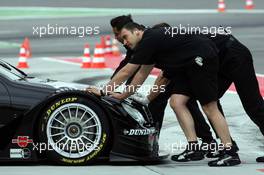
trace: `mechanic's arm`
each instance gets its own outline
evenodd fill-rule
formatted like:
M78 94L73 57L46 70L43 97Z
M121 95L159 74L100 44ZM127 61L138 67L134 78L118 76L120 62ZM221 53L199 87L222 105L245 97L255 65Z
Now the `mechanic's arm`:
M133 74L134 74L140 65L136 64L133 64L129 63L125 65L121 70L116 73L116 74L104 88L104 90L103 90L106 94L113 91L120 85L125 81Z
M125 92L124 92L121 94L113 94L112 96L118 99L124 99L128 97L134 93L144 82L153 68L154 67L154 63L153 65L141 65L140 69L138 71L134 77L131 83L126 88Z
M156 79L154 84L150 91L148 96L147 97L148 100L151 101L155 99L160 93L165 91L165 87L166 87L168 83L169 85L170 80L163 76L163 71L161 71L159 75Z

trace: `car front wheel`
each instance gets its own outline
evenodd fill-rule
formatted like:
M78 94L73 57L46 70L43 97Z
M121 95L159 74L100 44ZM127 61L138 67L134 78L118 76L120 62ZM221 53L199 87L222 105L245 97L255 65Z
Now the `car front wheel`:
M41 119L40 124L40 141L47 144L45 152L49 160L54 161L60 164L69 165L84 165L92 162L102 154L107 148L110 137L109 123L106 115L98 105L91 100L73 96L59 99L49 105Z

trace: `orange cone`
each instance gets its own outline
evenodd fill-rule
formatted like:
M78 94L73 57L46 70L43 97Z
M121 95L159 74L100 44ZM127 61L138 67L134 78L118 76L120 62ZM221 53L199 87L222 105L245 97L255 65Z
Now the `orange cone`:
M226 6L224 0L218 0L218 11L220 12L224 12L226 8Z
M101 36L101 44L103 48L104 50L106 46L105 36Z
M84 55L82 60L82 64L81 68L90 68L91 66L91 62L90 53L89 44L85 44L84 51Z
M246 2L245 9L250 10L254 8L254 5L253 0L246 0Z
M26 58L28 58L32 57L32 53L30 45L30 42L28 38L26 37L24 40L23 44L26 50Z
M105 54L109 55L110 54L111 56L112 52L111 39L110 35L107 35L105 38Z
M18 68L29 68L28 63L27 65L26 51L25 46L22 44L20 49L19 60L17 67Z
M104 51L102 45L100 44L96 44L94 52L94 56L93 58L91 67L94 68L106 68L104 55Z
M113 39L112 42L112 54L115 56L120 56L121 55L118 45L118 41L115 39Z

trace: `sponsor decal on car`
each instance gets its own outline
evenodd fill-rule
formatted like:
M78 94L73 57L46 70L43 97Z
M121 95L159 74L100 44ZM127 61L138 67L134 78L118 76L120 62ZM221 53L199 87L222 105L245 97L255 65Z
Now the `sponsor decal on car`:
M128 135L132 136L139 135L148 135L156 133L156 132L155 128L150 128L152 129L128 129L130 130L125 129L123 132L124 135Z
M18 136L17 139L12 139L12 143L16 143L20 148L23 148L28 147L26 146L30 143L33 143L33 140L28 138L30 137L28 136Z
M72 97L68 98L62 99L54 104L48 109L46 113L47 113L47 116L51 116L49 115L55 110L62 105L66 103L73 102L78 100L79 99L75 97Z
M15 149L10 149L10 158L17 159L26 159L30 158L31 154L31 151L27 148L13 148Z

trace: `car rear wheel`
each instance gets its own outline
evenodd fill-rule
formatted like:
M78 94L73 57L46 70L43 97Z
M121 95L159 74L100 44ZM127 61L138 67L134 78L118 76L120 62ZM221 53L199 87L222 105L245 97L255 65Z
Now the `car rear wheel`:
M97 104L90 100L79 97L69 97L65 98L59 99L49 105L41 119L40 124L40 141L47 144L45 152L49 160L51 160L61 164L70 165L81 165L93 162L97 158L107 149L110 136L109 123L106 115L103 111Z

